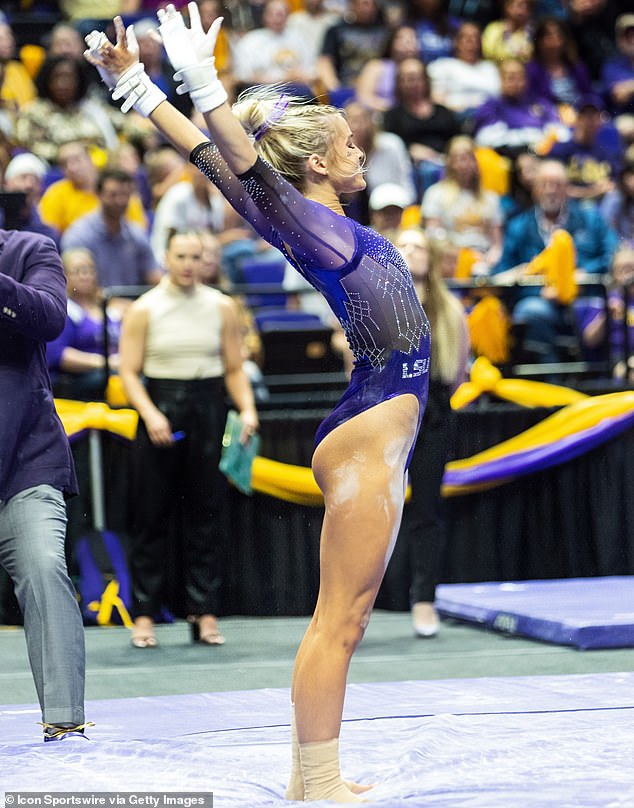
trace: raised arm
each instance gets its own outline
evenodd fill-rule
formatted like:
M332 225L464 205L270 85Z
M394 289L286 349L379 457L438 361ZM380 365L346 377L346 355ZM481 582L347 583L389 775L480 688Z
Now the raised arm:
M301 260L309 259L320 267L339 268L352 258L356 245L353 229L347 219L308 199L260 159L250 139L227 103L227 94L216 74L212 53L221 20L215 21L207 34L203 33L196 3L189 3L192 26L187 29L180 14L171 6L159 11L160 32L177 79L182 81L178 92L188 92L197 110L203 114L214 142L213 147L194 125L166 101L165 96L150 80L138 58L138 49L132 28L125 29L120 18L115 18L116 44L112 44L102 35L90 45L85 57L99 69L103 78L113 89L113 99L124 98L123 112L133 108L150 119L163 135L186 157L192 156L197 167L213 181L237 211L270 243L279 248L287 245L294 256Z
M121 17L114 17L116 41L113 45L102 32L94 31L85 38L89 48L84 53L86 60L96 67L105 83L113 93L114 100L125 98L122 110L126 113L131 107L145 117L149 117L160 132L187 159L194 148L208 139L194 124L167 101L164 93L154 85L145 73L143 64L139 62L139 51L133 27L125 28Z
M193 159L196 165L214 181L236 208L232 195L238 190L227 186L235 176L242 186L243 197L238 208L266 240L278 247L286 245L293 256L325 268L339 268L352 259L356 246L354 232L347 219L323 206L305 199L302 194L266 163L259 159L252 140L227 104L227 95L219 80L214 66L213 51L222 19L215 20L206 34L202 28L197 3L189 2L190 28L186 27L181 14L171 5L158 12L161 36L169 59L176 71L175 78L183 82L178 91L188 91L194 105L204 118L218 154L194 154ZM221 157L223 169L217 168Z
M178 89L179 93L188 92L196 109L203 114L211 136L231 171L237 175L243 174L253 166L257 158L257 153L239 121L235 118L227 101L227 94L218 76L215 66L214 49L223 19L218 17L205 34L203 30L197 3L189 2L188 9L190 28L186 27L183 17L171 3L158 11L159 31L170 62L175 71L175 78L183 82Z

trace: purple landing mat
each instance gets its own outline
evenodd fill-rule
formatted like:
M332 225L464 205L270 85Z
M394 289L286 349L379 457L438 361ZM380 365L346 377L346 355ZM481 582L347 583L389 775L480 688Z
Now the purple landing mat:
M343 775L378 785L367 795L371 804L395 808L618 808L634 806L634 729L634 673L502 678L361 684L349 686L341 739ZM87 704L87 717L96 723L88 741L80 739L44 744L38 735L39 712L33 704L0 706L0 795L7 791L214 792L214 808L252 808L291 805L283 797L290 764L289 693L285 688L264 690L94 701Z
M538 580L508 583L451 584L438 586L436 594L436 606L441 615L479 624L498 631L585 649L634 647L634 576L606 577L554 580Z

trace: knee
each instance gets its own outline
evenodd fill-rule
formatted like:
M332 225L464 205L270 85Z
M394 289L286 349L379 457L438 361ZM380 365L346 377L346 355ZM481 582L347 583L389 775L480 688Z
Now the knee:
M344 609L336 614L318 618L316 626L318 632L328 638L328 643L336 647L340 647L347 656L351 656L362 640L369 622L371 614L371 607L359 605Z
M347 620L342 627L342 643L346 651L351 654L354 652L362 640L369 622L370 613L366 614L351 615L350 619Z
M353 654L363 638L367 625L353 620L348 620L341 624L338 632L334 638L335 642L342 648L345 655L350 656Z
M28 567L21 570L16 576L16 590L21 589L26 592L40 592L67 586L69 580L64 556L55 552L52 548L43 552L32 558Z

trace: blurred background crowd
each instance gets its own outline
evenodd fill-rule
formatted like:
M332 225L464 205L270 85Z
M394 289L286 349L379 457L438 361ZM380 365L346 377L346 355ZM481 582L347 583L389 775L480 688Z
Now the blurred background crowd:
M632 383L634 240L634 16L617 0L229 0L198 0L203 25L225 18L215 55L220 75L234 97L252 84L273 83L308 103L331 103L345 110L356 140L366 153L367 189L346 201L348 215L393 237L412 228L425 232L429 262L462 302L469 317L472 355L485 354L497 365L513 360L541 364L601 361L606 376ZM287 270L281 255L260 240L209 183L133 112L124 116L112 102L96 71L83 61L84 35L94 28L112 33L112 15L134 23L145 70L185 114L195 117L187 95L180 96L155 31L158 3L151 0L62 0L52 3L6 2L0 15L0 214L3 226L48 233L60 247L68 278L68 328L48 352L58 394L81 399L102 397L106 371L116 373L118 332L126 296L111 295L105 308L102 289L152 286L163 276L166 245L174 230L197 230L204 238L204 282L231 291L255 280L280 285L278 297L244 297L245 360L257 389L263 363L261 342L265 310L275 309L278 322L292 310L334 332L336 350L340 350L336 322Z

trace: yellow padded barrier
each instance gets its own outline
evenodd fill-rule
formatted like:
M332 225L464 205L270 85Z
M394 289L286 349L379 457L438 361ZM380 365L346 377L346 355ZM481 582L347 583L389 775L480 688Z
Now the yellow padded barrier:
M84 430L91 429L108 431L130 440L134 440L138 422L138 413L131 409L122 409L112 410L107 404L100 402L80 402L64 399L55 399L55 405L67 435L70 437Z

